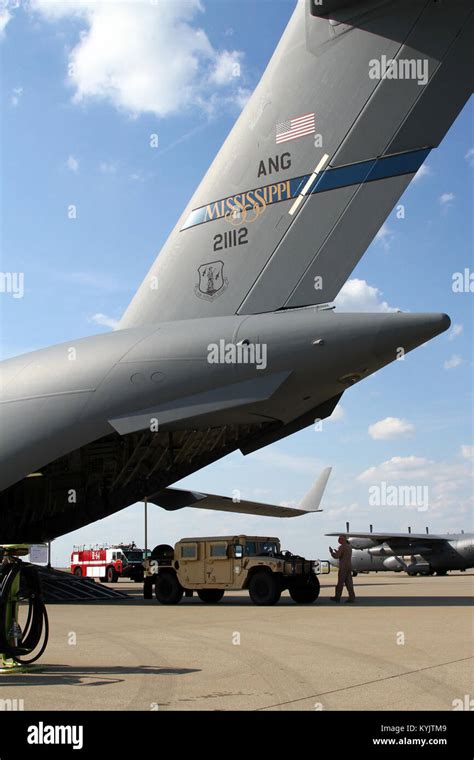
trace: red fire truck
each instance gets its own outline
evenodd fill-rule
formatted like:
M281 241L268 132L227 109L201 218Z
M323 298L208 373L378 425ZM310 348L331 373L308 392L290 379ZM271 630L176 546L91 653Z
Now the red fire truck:
M117 581L119 577L126 577L138 582L143 581L143 566L144 552L133 543L131 544L122 544L106 547L96 547L75 546L71 555L71 573L80 577L99 578L101 582L113 583Z

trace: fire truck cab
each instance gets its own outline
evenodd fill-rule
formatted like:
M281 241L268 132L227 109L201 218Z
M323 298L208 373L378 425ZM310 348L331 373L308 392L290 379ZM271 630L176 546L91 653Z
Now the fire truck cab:
M115 583L122 576L138 582L143 582L143 566L144 552L133 543L131 544L123 544L107 547L81 547L75 546L71 555L71 573L78 577L99 578L101 582Z

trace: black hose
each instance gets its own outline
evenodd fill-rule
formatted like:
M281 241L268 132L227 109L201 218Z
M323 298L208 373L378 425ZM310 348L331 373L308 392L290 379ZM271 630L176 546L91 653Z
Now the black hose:
M46 608L43 601L40 580L37 569L32 565L25 565L15 557L12 562L2 565L0 571L0 652L22 665L28 665L34 662L42 655L46 648L49 636L49 624ZM28 610L27 619L21 634L21 640L17 646L12 646L7 628L8 608L12 619L17 600L11 600L11 591L14 581L21 574L19 600L28 601ZM25 660L25 656L31 655L39 647L39 651L31 658Z

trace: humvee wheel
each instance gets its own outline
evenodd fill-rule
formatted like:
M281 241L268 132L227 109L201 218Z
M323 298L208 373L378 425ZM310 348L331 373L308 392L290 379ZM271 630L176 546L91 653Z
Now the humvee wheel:
M311 578L310 583L303 586L295 586L289 589L290 596L294 602L301 604L309 604L315 602L319 595L320 589L320 583L318 577L314 575Z
M143 590L143 594L145 599L152 599L153 597L153 592L154 578L149 576L147 576L144 580Z
M278 579L272 573L264 571L258 571L251 577L249 585L249 594L253 603L257 605L274 605L279 601L281 594L281 589Z
M224 595L224 590L214 589L200 589L197 593L202 602L209 604L214 604L220 602Z
M184 590L181 586L175 573L173 572L164 572L159 573L155 584L155 594L157 599L161 604L170 605L179 603L183 596Z

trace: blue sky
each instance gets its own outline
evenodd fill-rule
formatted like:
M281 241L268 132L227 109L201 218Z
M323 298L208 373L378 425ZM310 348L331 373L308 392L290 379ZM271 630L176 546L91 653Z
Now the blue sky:
M173 0L164 11L158 43L148 38L149 19L134 15L133 45L113 33L127 17L126 2L115 16L108 1L100 14L92 0L33 0L29 3L0 2L2 74L2 272L24 272L24 298L0 292L0 348L4 358L55 343L108 330L124 310L257 83L294 8L294 0L230 2L223 0ZM456 327L346 393L335 419L324 423L322 432L308 429L247 458L237 453L184 481L194 488L228 494L239 488L243 497L296 505L324 465L335 467L324 500L325 513L288 521L225 515L189 510L170 515L150 507L150 543L173 542L184 535L247 531L281 536L287 548L327 557L326 531L339 529L349 519L353 529L365 529L371 521L379 530L422 529L428 524L433 531L472 529L472 341L472 292L453 293L452 274L472 267L472 174L474 166L472 100L402 197L404 220L392 213L345 287L337 307L341 310L447 311ZM54 542L53 561L63 565L73 543L143 539L140 504ZM429 509L368 506L368 483L378 481L429 486ZM128 55L150 75L138 88L129 78ZM119 85L111 87L106 73L112 67ZM240 77L230 76L229 69L239 62ZM76 205L77 219L68 219L69 205ZM158 134L159 148L149 147L152 134ZM161 68L173 56L176 71Z

